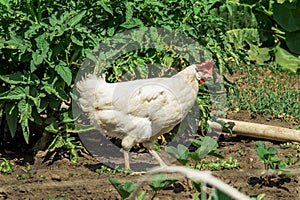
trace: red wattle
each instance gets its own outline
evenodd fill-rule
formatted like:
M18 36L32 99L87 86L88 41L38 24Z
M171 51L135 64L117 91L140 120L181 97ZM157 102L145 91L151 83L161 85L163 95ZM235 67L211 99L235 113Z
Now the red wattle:
M200 79L199 82L199 84L204 84L206 82L202 79Z

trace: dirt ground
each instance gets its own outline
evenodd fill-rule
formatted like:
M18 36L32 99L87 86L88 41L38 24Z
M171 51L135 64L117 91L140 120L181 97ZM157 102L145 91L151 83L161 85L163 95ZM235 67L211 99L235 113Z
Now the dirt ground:
M117 174L113 175L96 173L96 169L100 168L102 162L86 154L82 155L77 166L72 166L66 158L60 159L53 162L43 162L39 155L33 157L30 155L18 155L18 153L5 150L0 152L0 156L8 159L15 163L13 173L9 175L0 174L0 199L49 199L49 197L70 199L121 199L117 192L109 182L109 178L116 178L123 182L130 180L136 182L142 178L138 175L129 175ZM213 175L248 195L257 195L263 193L267 194L265 199L300 199L300 165L290 165L288 169L292 171L291 175L272 178L269 186L265 186L259 182L260 175L263 171L263 165L253 150L256 148L252 138L234 136L226 136L223 140L219 142L219 151L227 158L231 156L235 158L241 163L241 167L238 169L214 171ZM194 192L187 187L186 179L182 178L174 185L160 192L154 199L191 199ZM279 119L272 119L267 116L257 116L254 120L247 112L241 112L237 113L228 113L228 118L273 125L291 128L300 122L296 121L283 122ZM291 148L285 149L280 148L277 142L266 141L267 146L273 146L278 148L280 152L278 156L284 160L287 153L298 154L300 153ZM150 199L154 192L146 185L143 189L149 192L145 199ZM23 170L28 168L30 164L30 170Z

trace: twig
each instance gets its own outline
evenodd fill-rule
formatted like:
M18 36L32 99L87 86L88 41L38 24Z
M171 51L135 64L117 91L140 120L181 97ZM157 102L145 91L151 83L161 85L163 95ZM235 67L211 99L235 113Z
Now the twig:
M245 195L234 188L213 176L211 175L210 171L200 171L180 166L168 166L164 167L160 167L154 168L148 172L140 182L135 191L133 191L129 197L129 200L134 200L134 199L137 195L138 192L141 188L154 174L167 173L179 173L192 180L199 183L200 182L205 183L219 189L221 191L227 194L233 198L235 199L242 200L248 200L249 198Z

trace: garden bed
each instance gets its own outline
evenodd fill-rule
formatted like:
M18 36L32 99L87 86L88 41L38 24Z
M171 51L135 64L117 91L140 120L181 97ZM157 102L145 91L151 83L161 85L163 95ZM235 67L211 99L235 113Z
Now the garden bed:
M52 199L49 197L71 199L121 199L119 195L109 181L110 178L115 178L119 180L123 183L128 180L136 182L142 178L138 175L125 175L121 173L114 174L104 173L98 173L95 171L101 167L101 163L96 159L88 155L81 155L78 166L72 166L67 159L63 158L50 163L47 161L43 163L38 153L34 159L29 155L3 150L1 155L14 163L12 175L0 174L0 180L1 184L0 191L0 199ZM260 180L261 173L264 173L264 167L255 152L256 147L253 138L234 136L226 136L223 140L219 142L219 151L227 158L231 156L237 159L241 166L237 169L214 171L212 174L222 180L226 183L238 189L245 194L255 196L264 193L267 195L264 199L299 199L300 179L299 173L300 167L298 163L287 167L292 173L286 176L277 176L271 179L269 186L265 186ZM186 179L182 178L172 186L159 192L156 199L191 199L192 195L195 191L189 189L187 185ZM281 119L271 119L267 116L257 116L255 120L246 112L239 112L237 113L229 113L227 118L273 125L284 127L292 127L300 121L281 122ZM282 149L279 143L270 141L266 141L266 145L275 147L279 149L278 157L285 160L287 155L299 156L299 150L291 148ZM148 185L142 188L148 192L146 199L150 198L154 193Z

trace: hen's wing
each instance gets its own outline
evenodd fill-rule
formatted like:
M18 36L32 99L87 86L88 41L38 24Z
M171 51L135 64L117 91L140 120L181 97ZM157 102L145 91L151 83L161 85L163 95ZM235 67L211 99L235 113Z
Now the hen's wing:
M138 80L130 82L118 83L115 89L113 99L113 107L121 113L123 113L119 115L125 117L120 120L125 120L128 125L126 129L132 125L138 128L126 133L132 135L138 138L147 138L170 131L174 126L183 120L187 113L194 104L197 93L190 88L189 88L183 80L171 78L156 78L154 79Z

